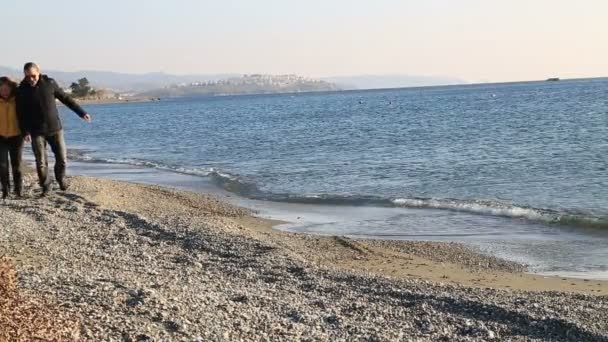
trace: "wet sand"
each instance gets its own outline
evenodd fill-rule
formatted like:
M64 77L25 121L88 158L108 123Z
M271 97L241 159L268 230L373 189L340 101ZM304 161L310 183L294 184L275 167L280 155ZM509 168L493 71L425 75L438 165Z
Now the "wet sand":
M441 283L457 284L485 288L511 289L529 291L561 291L600 295L608 295L608 281L537 275L525 272L525 266L491 257L476 252L461 244L437 242L360 240L341 237L307 236L277 230L272 228L284 222L249 217L245 217L242 224L276 242L282 241L286 243L286 248L298 248L303 255L313 254L314 260L321 265L349 270L360 271L395 278L416 278ZM324 252L317 254L311 252L320 248ZM285 239L302 242L285 241Z

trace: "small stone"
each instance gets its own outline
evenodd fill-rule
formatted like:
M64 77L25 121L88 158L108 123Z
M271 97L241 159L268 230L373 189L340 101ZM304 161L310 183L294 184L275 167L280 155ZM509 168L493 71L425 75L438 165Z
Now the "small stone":
M167 321L165 324L166 328L170 331L175 332L180 331L183 327L183 325L181 321L177 320L173 321Z
M244 295L239 295L233 298L232 297L232 301L240 303L248 303L249 301L249 300L248 296L243 294Z

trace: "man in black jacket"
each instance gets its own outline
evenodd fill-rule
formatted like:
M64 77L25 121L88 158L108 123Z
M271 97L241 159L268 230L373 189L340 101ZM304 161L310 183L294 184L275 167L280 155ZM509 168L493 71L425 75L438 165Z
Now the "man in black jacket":
M59 100L87 122L91 122L91 116L63 91L53 79L45 75L41 75L39 67L34 63L25 63L24 70L24 79L19 86L17 100L17 108L21 129L24 134L31 136L32 146L35 157L38 176L43 196L49 194L51 181L48 175L47 142L55 156L55 162L54 173L61 190L65 191L68 187L65 178L67 159L67 152L61 122L55 100Z

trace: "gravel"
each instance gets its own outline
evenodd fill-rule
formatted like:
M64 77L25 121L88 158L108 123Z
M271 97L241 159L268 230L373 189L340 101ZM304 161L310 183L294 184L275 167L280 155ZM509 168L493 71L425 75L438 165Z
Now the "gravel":
M290 340L315 341L608 341L608 297L556 292L527 292L476 288L411 279L392 279L356 271L347 271L321 266L312 257L324 250L298 247L302 240L310 244L321 238L294 239L292 248L265 238L265 234L251 233L237 221L250 213L207 197L148 186L76 177L69 192L57 192L44 199L35 198L37 191L28 186L30 197L23 200L9 199L0 205L0 251L12 257L19 271L19 286L23 292L54 301L65 314L78 320L83 341L269 341ZM450 255L429 254L426 244L412 247L430 259L446 259ZM494 261L483 266L517 270L517 266ZM473 260L465 251L462 259Z

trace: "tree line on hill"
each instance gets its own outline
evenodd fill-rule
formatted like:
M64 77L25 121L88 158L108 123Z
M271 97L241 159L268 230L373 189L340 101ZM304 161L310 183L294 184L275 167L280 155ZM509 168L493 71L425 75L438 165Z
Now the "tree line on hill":
M107 97L108 93L106 90L93 88L90 83L86 77L78 79L76 82L72 82L69 87L71 91L72 96L76 98L83 99L97 99Z

